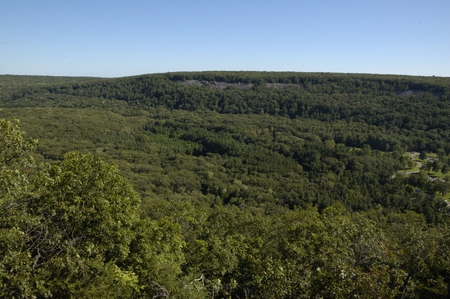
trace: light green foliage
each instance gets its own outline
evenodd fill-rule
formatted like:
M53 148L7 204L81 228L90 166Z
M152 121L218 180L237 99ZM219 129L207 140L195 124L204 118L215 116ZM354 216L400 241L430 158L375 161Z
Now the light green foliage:
M37 217L29 216L26 213L26 206L28 202L28 198L33 195L34 187L31 181L33 177L29 174L34 174L35 168L34 162L30 155L36 144L36 141L26 141L18 126L18 120L8 121L2 119L0 122L0 257L1 261L0 272L0 297L6 297L21 293L25 297L33 294L35 288L43 289L38 280L34 282L31 274L32 262L29 251L24 250L26 244L29 240L28 236L22 228L35 225L38 221Z
M14 199L29 191L28 188L28 173L33 172L34 170L34 161L30 154L35 148L37 144L37 140L25 140L24 135L20 130L18 126L19 120L13 118L13 121L0 120L0 190L2 190L2 194L0 196L0 202L2 202Z
M176 224L174 224L172 219L165 217L155 221L147 218L139 221L136 225L135 230L135 236L130 246L130 252L123 264L126 268L135 273L138 278L139 286L139 290L136 294L139 298L156 297L183 298L183 290L180 281L177 279L181 273L181 265L184 261L183 249L184 243L181 236L180 227Z
M298 210L287 213L284 221L287 229L283 236L279 252L284 256L282 262L286 277L289 284L284 283L286 289L284 298L310 298L316 296L327 298L394 298L397 294L396 289L399 285L402 272L389 265L393 263L389 242L383 234L371 221L357 214L352 215L345 211L342 205L336 205L326 209L321 215L314 208L302 211Z
M397 213L390 215L387 219L386 231L391 235L391 239L397 243L398 249L398 261L399 265L405 272L401 289L404 298L414 297L418 295L422 298L439 298L439 294L443 294L447 291L448 285L441 279L445 278L448 279L448 269L450 268L449 257L450 249L447 236L448 227L432 226L426 223L423 216L412 212L408 212L404 214Z
M122 290L121 279L127 280L130 276L115 266L127 257L130 244L134 236L133 225L138 219L137 209L139 205L139 198L128 183L123 180L116 168L90 155L83 155L73 152L65 155L61 163L44 166L36 183L39 184L39 189L27 205L27 214L39 216L39 222L29 234L31 246L27 248L35 264L40 266L36 270L40 278L45 281L45 285L51 293L61 296L86 296L98 288L97 284L111 285L104 290L112 293L126 291L129 286Z
M166 220L155 222L140 219L139 214L140 199L114 166L89 154L67 153L61 162L49 164L35 165L28 155L35 142L26 142L16 123L1 120L0 141L4 145L0 148L2 188L0 192L0 298L128 298L135 296L156 294L152 286L160 282L166 285L168 276L173 280L180 271L182 242L180 236L179 227ZM135 260L139 256L143 261Z
M46 216L61 231L61 235L70 235L74 238L72 242L81 243L85 240L89 242L86 247L101 244L98 248L108 261L124 259L128 252L128 246L133 237L132 228L138 217L139 198L130 185L126 183L115 167L101 160L90 155L83 155L73 152L65 154L62 162L48 166L44 171L41 185L44 190L40 194L38 202L32 202L30 208L32 213Z

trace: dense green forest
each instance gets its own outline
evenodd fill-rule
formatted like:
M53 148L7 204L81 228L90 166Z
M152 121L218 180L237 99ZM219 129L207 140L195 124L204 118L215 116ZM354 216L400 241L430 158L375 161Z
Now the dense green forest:
M450 174L450 78L344 74L248 72L200 72L159 74L109 79L93 78L18 76L0 75L0 259L0 297L7 298L333 298L441 298L450 293ZM414 161L410 152L420 152L421 162Z

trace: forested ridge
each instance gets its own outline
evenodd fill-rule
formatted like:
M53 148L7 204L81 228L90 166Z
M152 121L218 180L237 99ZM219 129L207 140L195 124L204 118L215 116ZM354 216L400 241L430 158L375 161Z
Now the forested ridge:
M346 74L250 72L200 72L156 74L112 79L0 75L1 138L0 203L2 218L0 226L0 281L4 298L80 298L85 297L156 298L441 298L449 292L450 278L449 165L450 141L450 78ZM421 152L421 162L413 161L411 152ZM20 127L12 120L13 116L20 119Z

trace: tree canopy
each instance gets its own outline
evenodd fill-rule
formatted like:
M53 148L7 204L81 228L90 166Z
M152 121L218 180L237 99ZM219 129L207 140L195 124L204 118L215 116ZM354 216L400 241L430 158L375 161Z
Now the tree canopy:
M0 120L0 298L318 298L441 298L448 293L450 280L449 181L449 137L447 133L449 78L331 74L238 72L202 72L157 74L116 79L0 76L0 117L22 119Z

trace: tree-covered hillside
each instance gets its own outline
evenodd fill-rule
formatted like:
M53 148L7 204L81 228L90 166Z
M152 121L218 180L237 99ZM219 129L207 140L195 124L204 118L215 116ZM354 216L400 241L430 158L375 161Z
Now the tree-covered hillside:
M110 291L121 298L169 297L186 298L347 298L440 298L449 291L449 210L447 201L450 142L450 78L338 74L247 72L203 72L199 73L172 73L110 79L87 78L0 76L0 118L18 117L26 138L40 139L33 156L38 166L35 174L5 158L0 174L3 182L9 181L16 168L27 177L26 186L9 184L0 194L3 219L0 240L2 258L1 281L14 296L61 297L104 296L93 292L97 288L119 281ZM129 237L115 241L97 239L95 230L114 230L105 219L91 219L95 213L111 213L115 208L140 218L123 226L119 233ZM415 162L404 152L438 153L425 162L440 178L431 180L425 170L413 175L398 171L413 166ZM55 252L44 243L34 248L37 236L30 232L47 227L53 220L59 230L48 230L50 244L61 244L66 266L55 264ZM115 199L132 194L114 173L112 178L104 161L115 163L140 196L140 201L125 203L126 207L114 206ZM94 235L82 234L82 242L70 245L74 238L65 237L66 228L78 230L79 224L92 229ZM106 211L97 203L92 211L80 210L76 198L109 203ZM21 265L33 268L21 278L23 285L13 285L12 273ZM3 121L1 145L18 131ZM104 274L84 291L80 287L94 271ZM73 265L78 250L86 253L90 243L97 249ZM55 277L69 268L86 272L77 276ZM25 218L16 217L22 210L9 209L20 202L25 204ZM113 181L120 185L112 190L98 187ZM75 180L90 180L96 178L88 188ZM14 251L7 249L8 240L14 240Z

